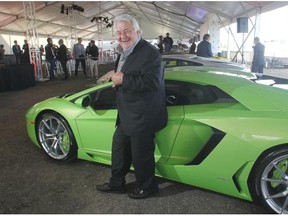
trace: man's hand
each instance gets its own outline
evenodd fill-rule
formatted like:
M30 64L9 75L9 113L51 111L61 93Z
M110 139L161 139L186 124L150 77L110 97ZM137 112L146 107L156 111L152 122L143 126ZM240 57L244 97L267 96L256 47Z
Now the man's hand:
M111 78L112 81L115 87L116 86L122 85L124 73L120 72L122 71L117 71L116 74L115 72Z

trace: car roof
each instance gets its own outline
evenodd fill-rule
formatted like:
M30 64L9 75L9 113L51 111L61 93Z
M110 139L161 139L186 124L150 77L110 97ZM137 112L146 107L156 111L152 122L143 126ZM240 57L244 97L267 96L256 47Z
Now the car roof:
M165 71L164 76L166 81L176 81L189 82L202 85L208 85L215 86L221 89L229 94L246 107L251 110L258 111L288 111L288 91L286 90L271 86L268 86L256 83L246 78L240 76L236 76L235 73L229 73L221 72L221 70L210 69L207 67L195 67L176 67L171 70ZM69 95L64 99L68 100L72 100L82 96L98 89L107 87L112 86L112 81L107 83L101 84L84 90L80 92Z
M239 70L232 70L228 68L224 68L209 66L177 66L179 67L175 67L165 68L165 73L167 73L169 71L187 71L191 72L192 71L197 72L195 71L208 72L218 74L225 74L228 76L235 76L244 78L249 79L256 79L256 78L255 74L252 73Z
M200 83L210 84L231 83L238 85L238 84L242 85L245 83L254 83L248 79L244 76L238 75L238 74L234 72L228 73L231 71L227 70L228 72L209 67L201 66L200 67L194 66L183 66L181 67L177 67L165 69L165 79L170 79L182 81L193 81L193 82L197 81ZM239 78L240 79L235 79L235 78Z
M188 68L182 67L178 67L166 72L165 77L166 80L183 81L190 82L203 85L211 85L216 86L229 94L246 107L251 110L258 111L288 111L288 91L280 88L258 84L248 79L230 74L226 73L219 73L219 72L207 69L201 69L205 67L190 67L190 72Z
M175 59L180 60L191 61L197 63L203 64L207 66L222 67L229 67L229 69L237 70L245 70L248 68L243 64L232 62L226 59L220 58L214 58L216 57L211 58L207 58L198 56L194 54L165 54L167 55L162 55L162 59L164 60Z

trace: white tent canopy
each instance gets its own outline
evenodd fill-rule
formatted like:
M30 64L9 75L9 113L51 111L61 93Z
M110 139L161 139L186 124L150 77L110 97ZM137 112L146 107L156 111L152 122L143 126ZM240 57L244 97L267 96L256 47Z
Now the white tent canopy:
M113 20L115 16L125 13L134 15L139 21L144 32L143 37L149 39L154 39L160 35L165 35L167 31L176 38L191 38L200 33L200 26L209 20L210 16L217 15L222 22L227 24L236 21L236 17L255 15L256 11L264 12L281 7L288 4L288 2L258 1L195 1L191 2L187 1L108 1L83 1L71 2L67 1L61 2L34 1L36 26L39 36L44 37L68 38L71 34L69 30L70 25L69 16L65 13L60 13L62 3L66 9L74 4L83 8L84 12L72 10L73 15L76 20L75 28L77 37L81 37L87 39L98 39L113 40L113 33L112 28L107 28L105 24L100 26L90 20L94 17L108 17L109 20ZM27 25L23 3L19 1L2 1L0 4L0 33L26 35Z

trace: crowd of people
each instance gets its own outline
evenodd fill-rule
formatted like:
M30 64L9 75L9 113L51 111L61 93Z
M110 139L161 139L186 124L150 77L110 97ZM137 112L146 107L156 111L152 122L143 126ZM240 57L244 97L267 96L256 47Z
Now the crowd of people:
M209 58L213 56L212 52L211 43L209 42L210 38L210 36L209 34L205 34L203 37L203 41L201 41L198 45L198 47L195 42L196 41L193 41L190 48L189 49L189 53L191 54L195 54L198 56L205 57ZM157 39L157 48L158 48L160 53L163 54L171 53L172 51L172 47L174 43L173 39L171 38L169 33L166 33L166 37L163 37L161 34ZM178 43L178 47L181 47L181 44Z
M98 48L95 44L95 41L93 40L90 41L88 46L85 49L82 43L82 38L78 38L78 43L74 44L71 57L75 60L75 70L74 75L77 76L80 63L83 70L83 74L87 77L88 75L86 69L86 61L89 60L90 66L89 70L90 72L89 76L94 77L98 80L98 66L99 52ZM52 39L48 37L47 41L47 45L45 47L45 55L46 61L48 61L50 65L49 70L49 77L51 81L55 78L54 73L56 66L57 59L60 63L64 73L62 80L68 80L69 76L67 66L68 56L69 56L67 47L64 44L63 38L58 41L59 46L54 45Z
M73 49L71 54L68 59L68 51L62 39L58 40L59 47L53 43L52 38L47 38L47 44L44 49L43 45L41 45L40 50L41 62L42 60L42 56L45 56L47 63L48 61L50 66L49 72L49 76L50 80L54 80L54 71L56 67L57 59L60 63L64 74L63 80L68 80L69 76L67 66L67 62L70 58L74 59L75 63L75 76L78 76L78 71L80 63L83 70L83 74L87 77L87 59L89 59L89 75L98 79L98 70L99 48L95 45L95 41L91 40L85 49L82 43L82 38L78 38L78 43L74 44ZM210 41L210 34L204 34L203 40L196 45L195 41L191 41L191 46L188 51L190 54L194 54L198 56L203 57L209 58L213 57L212 48ZM265 46L261 43L259 38L256 36L254 40L255 46L253 47L254 51L254 55L251 68L251 72L263 73L263 69L265 64L265 60L264 56ZM16 64L23 63L30 63L29 50L29 45L26 39L23 43L22 50L15 39L12 49L15 57ZM174 42L167 31L165 38L161 34L157 39L157 44L155 44L160 54L172 53L172 47ZM0 64L3 60L5 52L4 45L0 43ZM179 47L182 44L178 44Z
M169 33L166 33L166 37L164 38L161 34L158 38L157 46L159 50L159 51L161 54L165 52L166 53L170 53L174 42L172 38L171 38Z
M49 79L54 81L55 77L55 72L57 69L57 61L59 61L64 74L63 80L69 80L69 75L67 65L69 59L75 59L75 76L78 76L78 72L79 64L81 64L83 71L84 75L88 76L86 72L86 61L89 60L89 76L98 79L98 67L99 51L96 45L94 40L90 41L88 46L84 50L84 46L82 43L82 38L78 38L78 43L75 43L71 54L64 43L63 39L58 40L58 45L54 44L52 38L48 37L47 40L47 45L44 47L42 44L39 48L40 58L42 63L43 56L48 64L49 71ZM21 50L19 43L15 39L12 49L16 64L21 64L30 63L30 56L29 45L26 39L24 43ZM0 43L0 64L3 62L5 53L4 45Z

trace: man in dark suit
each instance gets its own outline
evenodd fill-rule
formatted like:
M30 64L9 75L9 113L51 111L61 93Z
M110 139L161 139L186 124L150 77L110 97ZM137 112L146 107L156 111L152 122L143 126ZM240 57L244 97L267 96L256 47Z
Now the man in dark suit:
M196 51L197 56L206 57L210 58L211 57L213 56L212 52L211 43L209 42L210 38L210 35L209 34L205 34L203 37L203 40L198 44L197 49L197 53Z
M155 145L154 141L155 133L165 127L167 123L167 113L165 97L165 90L163 74L163 63L160 52L149 43L141 38L141 30L138 23L134 17L125 14L115 18L116 37L122 49L115 64L115 72L111 78L116 90L118 114L116 124L116 129L113 137L112 150L112 176L109 183L102 184L97 186L97 190L104 192L115 193L125 193L125 175L129 172L131 164L133 164L138 188L128 194L129 197L137 199L146 198L158 193L158 185L155 178L155 160L154 155Z
M174 43L172 38L171 38L169 33L166 33L166 37L163 39L163 43L165 47L165 53L170 52L171 52L171 51L173 44Z
M59 61L61 65L65 75L63 79L62 77L62 80L68 80L68 74L67 63L68 59L67 54L67 48L64 44L63 39L60 39L58 42L59 46L57 54L57 58Z
M46 46L45 45L46 62L47 60L50 64L49 75L49 79L51 80L55 79L54 70L56 67L56 55L55 51L53 47L53 42L51 38L48 38L47 41L48 42Z
M265 63L265 56L264 58L265 47L260 41L259 37L255 37L254 40L255 47L254 45L253 49L254 47L254 54L252 62L252 66L251 71L257 73L259 73L259 76L262 76L263 74L263 70Z
M98 48L95 44L95 41L93 40L91 40L90 44L91 44L89 53L90 57L90 69L91 77L92 79L94 75L97 80L98 78L98 64L99 52Z
M17 43L17 39L16 41L15 39L14 44L12 47L13 53L15 57L16 61L16 64L19 64L20 62L21 49L19 45Z
M30 63L30 54L28 41L27 41L25 38L24 43L22 47L23 53L20 60L22 59L21 63Z

